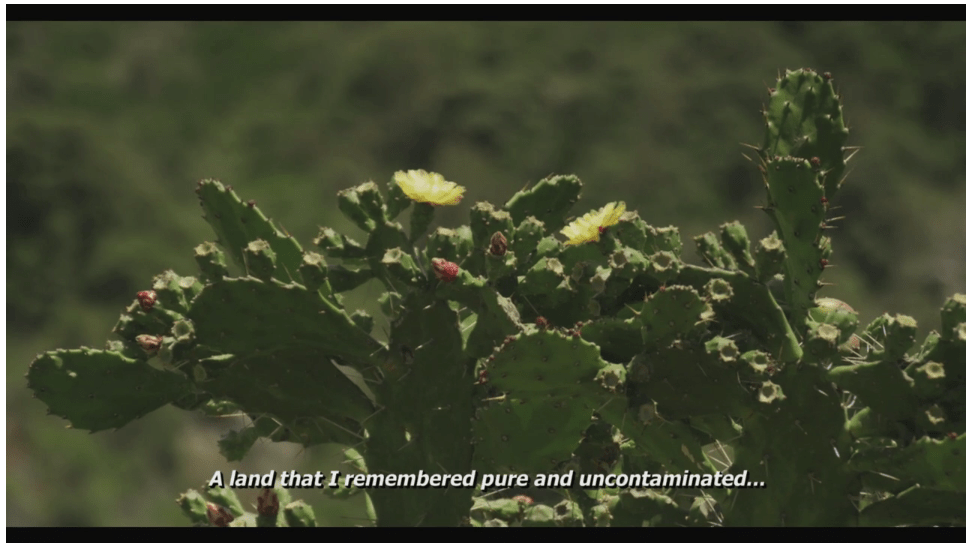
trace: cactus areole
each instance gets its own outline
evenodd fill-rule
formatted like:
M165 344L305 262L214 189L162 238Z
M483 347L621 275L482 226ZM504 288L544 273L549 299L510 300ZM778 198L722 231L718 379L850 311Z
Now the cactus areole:
M168 404L213 416L244 415L250 422L222 438L217 447L229 461L240 461L258 439L312 446L331 443L345 451L341 474L384 479L385 485L324 485L336 500L364 493L359 524L385 526L790 526L965 525L965 294L946 299L937 331L923 340L910 316L885 314L866 324L846 302L820 294L833 257L828 213L844 179L848 133L830 75L804 69L784 72L768 94L763 142L755 147L773 234L753 243L739 220L694 239L701 266L682 261L683 240L676 226L652 226L621 201L577 210L583 184L574 175L553 175L515 193L505 204L474 203L466 225L433 225L442 206L460 206L466 189L435 172L398 171L384 187L370 181L338 193L338 209L361 231L352 237L323 226L311 251L223 182L202 180L195 189L214 237L196 247L197 277L164 271L124 310L106 347L46 351L31 363L26 382L39 401L79 430L119 429ZM249 511L228 487L186 492L177 503L196 526L316 526L313 509L279 486L263 490ZM383 285L376 316L350 304L369 281ZM477 484L413 484L388 477L463 477L476 472ZM407 226L396 220L411 205ZM511 478L502 482L481 480L486 475ZM510 484L523 474L529 487Z

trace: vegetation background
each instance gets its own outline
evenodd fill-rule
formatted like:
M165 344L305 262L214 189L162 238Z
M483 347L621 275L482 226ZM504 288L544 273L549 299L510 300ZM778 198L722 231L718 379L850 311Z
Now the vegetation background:
M70 430L29 395L23 375L36 352L104 343L121 310L163 270L197 274L191 250L213 236L195 200L194 182L210 176L228 182L307 246L321 224L358 236L336 209L336 191L371 179L384 184L396 170L425 168L469 188L464 204L438 214L438 225L465 224L469 205L483 199L501 206L514 191L551 173L575 173L586 183L578 213L621 199L651 224L681 228L687 260L694 261L692 237L739 218L755 241L770 232L770 221L754 208L765 200L757 168L741 156L741 142L760 143L763 133L761 105L779 70L807 67L832 72L842 97L852 145L863 145L835 204L846 218L833 233L836 250L823 294L843 299L858 310L865 324L883 312L910 314L919 319L922 335L938 325L938 310L949 294L965 291L965 22L834 23L380 22L363 23L7 22L7 517L9 526L187 525L174 501L179 493L208 481L215 471L337 470L337 450L260 443L243 463L228 464L218 453L216 440L246 420L213 420L168 407L118 431L93 434ZM295 492L314 506L324 525L360 524L362 501L330 502L318 489ZM367 284L355 298L370 309L379 289Z

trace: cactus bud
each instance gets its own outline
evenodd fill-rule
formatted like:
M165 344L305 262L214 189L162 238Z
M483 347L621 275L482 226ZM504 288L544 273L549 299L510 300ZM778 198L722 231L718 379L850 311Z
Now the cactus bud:
M441 258L435 258L431 260L434 273L438 279L447 283L454 281L459 271L458 265Z
M159 352L162 344L163 336L143 335L136 336L136 340L142 349L149 355L154 355Z
M525 505L531 505L534 503L533 499L528 496L524 495L519 495L512 498L514 500Z
M257 506L258 514L265 517L277 517L279 510L279 500L275 492L270 488L266 488L257 498Z
M542 330L546 330L547 329L549 324L547 320L547 319L542 316L538 316L535 322L535 323L538 328Z
M217 527L226 527L235 519L227 510L212 503L207 503L207 518L209 519L210 523Z
M144 291L137 292L137 297L139 304L143 311L148 312L152 309L157 300L157 295L155 291L151 290Z
M490 253L495 256L501 257L505 255L507 251L507 240L502 232L497 231L492 236L490 242Z

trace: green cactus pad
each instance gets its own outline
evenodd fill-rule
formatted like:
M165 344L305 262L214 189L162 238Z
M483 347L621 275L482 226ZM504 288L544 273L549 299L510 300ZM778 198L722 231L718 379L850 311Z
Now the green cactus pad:
M644 346L642 339L641 321L634 318L627 319L613 318L603 318L583 325L580 329L581 337L593 344L601 346L602 356L607 360L618 362L627 361L643 350Z
M645 252L647 242L649 238L649 231L650 227L645 221L640 218L637 212L633 211L626 211L620 218L618 223L614 228L615 235L623 245L638 251Z
M410 217L408 243L414 243L424 235L433 221L435 214L435 208L432 204L423 202L416 202Z
M575 269L593 269L599 265L608 266L609 262L608 257L597 244L585 243L585 244L565 246L557 258L562 264L565 270L571 271L573 275ZM571 277L577 281L582 279ZM531 251L535 250L532 246ZM580 263L581 267L577 267Z
M690 526L703 525L703 519L698 515L690 515L683 509L670 497L656 490L647 488L641 489L632 489L621 490L618 495L618 500L611 509L611 527L640 527L663 526Z
M763 486L734 489L728 508L724 503L725 526L846 526L855 522L858 510L846 497L860 489L858 479L845 469L851 454L850 439L844 429L846 417L837 396L825 379L824 368L803 365L789 367L775 375L773 382L758 383L759 394L762 400L750 415L739 418L742 428L739 439L733 441L734 459L730 473L737 475L746 469L749 481L763 482Z
M371 232L377 224L385 222L386 210L376 183L368 182L356 187L343 190L338 193L338 207L341 212L361 229L367 232Z
M682 242L678 228L674 226L662 227L658 227L648 226L647 239L644 252L647 254L663 251L667 251L672 253L678 258L682 250Z
M461 263L468 257L472 250L473 246L472 230L466 225L456 229L437 228L435 232L429 237L425 251L427 259L441 258L451 262Z
M564 398L558 399L546 399L535 395L529 398L518 398L490 399L477 409L473 425L476 442L474 450L474 468L481 472L492 473L526 473L532 478L538 474L549 473L560 463L568 459L582 439L582 432L590 425L592 409L581 403Z
M861 511L860 526L941 526L946 525L965 526L966 516L965 493L924 488L917 485L897 495L868 505Z
M732 256L721 246L717 237L711 231L694 238L697 253L705 262L714 267L729 270L737 270L737 265Z
M309 251L304 253L301 264L299 268L304 285L311 291L320 291L322 295L329 296L331 293L331 287L328 281L328 266L323 256L314 252Z
M841 333L839 344L849 343L852 348L857 350L860 341L853 335L857 328L858 324L857 312L849 305L839 300L831 298L819 298L814 301L816 305L809 310L808 315L811 321L835 326Z
M877 472L901 481L917 483L924 488L954 491L965 491L965 468L966 464L965 433L954 438L934 439L925 436L912 444L892 451L876 449L860 453L853 458L850 467L858 472Z
M366 256L373 264L381 259L384 254L390 249L397 248L406 252L411 252L412 248L411 241L409 241L401 225L395 222L385 222L377 223L375 227L371 232L365 247L365 252Z
M554 258L543 258L536 263L526 274L522 279L520 292L525 295L544 295L553 291L563 282L567 279L564 273L564 267L558 259Z
M668 251L660 251L652 254L649 258L648 274L661 283L666 283L675 280L679 273L682 267L682 262L678 260L672 252Z
M550 234L560 230L564 225L568 213L578 199L582 188L582 182L575 176L553 176L540 181L530 189L519 191L508 201L504 207L511 215L515 223L519 224L528 217L532 216L545 224L545 233Z
M487 256L485 264L488 282L495 284L502 279L509 277L513 277L517 269L517 260L516 256L512 251L508 251L504 256L500 257L492 255Z
M633 305L644 327L642 332L644 345L663 345L678 337L683 337L702 330L705 326L705 318L712 313L711 307L699 297L697 291L690 287L681 285L674 285L651 295L644 303Z
M495 346L504 338L521 331L519 312L514 304L507 298L484 286L479 291L476 299L471 300L469 305L477 314L476 322L468 338L465 349L465 354L471 358L482 358L488 356Z
M598 412L603 418L619 429L624 436L634 442L637 454L652 460L670 472L677 473L688 470L692 473L702 473L709 471L706 458L692 428L685 424L660 413L655 408L643 409L646 403L627 406L622 402L612 402Z
M318 236L314 238L313 243L320 248L325 251L326 255L333 258L340 258L348 260L357 260L364 259L367 255L365 248L356 241L343 234L340 234L334 230L328 227L321 227Z
M28 386L37 398L49 406L50 413L67 419L73 427L94 432L112 428L116 429L192 392L192 384L181 374L158 370L113 351L84 349L51 351L40 355L32 362L27 373Z
M785 276L785 298L793 316L792 323L799 327L802 334L806 327L802 317L813 307L815 294L820 287L818 280L830 256L830 248L821 237L822 226L825 218L825 208L820 200L825 196L820 176L807 161L785 157L772 157L763 166L769 201L768 212L774 220L777 232L787 253L784 264Z
M185 278L181 277L172 270L167 270L153 279L153 284L152 288L158 298L157 302L153 310L157 308L165 308L180 313L184 313L189 310L189 306L182 283Z
M229 399L243 407L249 413L266 414L280 420L296 434L305 433L307 436L295 435L296 441L303 442L305 438L310 444L322 442L353 443L360 439L360 432L355 421L362 421L374 412L374 407L366 392L347 377L344 371L331 362L328 350L287 342L273 348L241 352L231 363L202 363L211 378L202 386L215 397ZM318 423L307 423L307 430L299 433L297 421L315 417Z
M240 516L245 514L246 512L235 491L230 488L218 487L210 487L205 490L206 495L210 501L226 509L235 516Z
M600 370L608 364L601 359L598 346L576 337L567 337L558 332L548 330L522 334L501 346L493 355L494 360L487 366L492 384L518 398L542 396L549 398L559 398L568 397L580 392L579 383L592 381Z
M769 236L763 238L757 246L755 250L755 260L757 275L756 279L760 282L766 283L782 272L786 254L785 247L775 231Z
M367 474L367 470L364 459L355 449L349 447L344 450L345 461L343 464L343 473L348 474ZM346 486L344 477L340 477L339 479L333 482L338 483L337 487L326 485L324 489L325 494L331 497L339 499L345 499L356 495L363 491L361 488L356 486Z
M345 358L358 364L370 364L369 357L380 345L366 333L359 329L345 313L315 293L309 293L304 287L294 284L266 283L245 277L208 285L195 299L189 316L196 324L198 343L216 348L225 353L238 353L246 355L271 352L286 345L305 345L331 355Z
M486 202L478 202L470 210L471 228L475 250L480 251L488 249L491 236L496 232L500 232L508 239L512 239L514 234L514 224L510 214L504 210L497 210L490 204Z
M623 287L627 287L631 281L649 269L654 262L645 257L642 253L628 247L624 247L610 254L609 260L611 264L613 278L624 279L620 283Z
M395 220L397 216L411 205L412 201L404 192L395 180L394 174L387 184L387 194L386 219L390 221Z
M839 386L853 393L874 410L894 419L909 418L918 408L917 398L913 393L913 382L893 361L883 361L864 363L849 366L838 366L828 372L829 378Z
M528 216L518 224L513 237L510 241L510 248L517 254L527 256L535 251L540 240L545 237L544 223L532 216Z
M127 308L125 313L121 314L119 319L112 331L119 336L129 341L135 341L138 336L142 335L161 336L168 335L174 323L185 318L180 314L160 308L154 308L151 312L147 313L141 310L136 302Z
M946 373L944 364L936 362L930 361L924 363L920 362L912 364L906 368L906 373L914 384L914 391L918 397L923 400L930 401L938 398L944 396L947 390L946 385Z
M226 263L225 255L218 245L212 242L205 242L196 247L195 252L195 258L202 273L202 277L206 280L211 282L220 280L229 275L229 272Z
M805 340L804 349L804 360L811 362L818 362L833 361L834 357L838 352L838 348L841 342L841 333L838 328L829 324L819 324L811 328Z
M392 371L376 389L377 401L384 407L366 422L369 438L362 453L370 473L394 473L465 474L471 472L472 432L473 361L464 357L459 317L447 302L432 300L415 292L404 301L405 317L393 323L390 341L392 356L400 355L391 365ZM381 526L445 525L469 512L473 489L450 487L446 488L372 488L368 490Z
M746 409L754 407L754 397L749 391L739 385L734 365L738 357L736 347L731 341L716 337L704 348L690 348L682 343L646 353L644 364L648 367L648 377L642 383L632 383L633 391L641 397L650 398L656 402L658 409L668 419L677 419L721 413L727 415L742 415Z
M803 353L798 341L784 313L767 287L754 281L741 272L729 272L724 270L686 265L681 269L678 279L679 283L692 286L705 292L706 285L713 279L724 279L730 286L734 294L728 302L716 303L713 308L719 318L746 329L765 342L771 353L785 363L799 360Z
M275 431L279 433L281 426L268 417L258 417L252 424L239 431L232 430L220 439L218 444L221 455L229 462L237 462L242 460L259 438L275 436Z
M501 520L513 523L519 523L523 517L527 504L521 501L509 498L491 499L489 500L484 498L476 497L470 512L474 520L482 524L482 523L493 520Z
M737 221L721 225L720 237L722 245L730 254L733 258L737 267L746 273L751 277L756 279L756 263L750 251L750 242L745 229L743 225Z
M486 257L490 246L490 240L495 232L500 232L508 240L514 238L514 223L508 211L495 209L492 204L485 202L478 202L470 209L470 215L473 249L469 257L464 263L465 267L475 274L480 275L487 275L485 264Z
M871 323L865 330L866 337L874 338L882 343L882 356L891 361L899 361L914 345L917 332L917 322L910 317L902 315L891 316L884 314Z
M218 237L218 241L242 270L248 269L244 252L250 242L259 239L265 240L276 255L277 265L273 277L282 282L287 282L300 279L299 267L302 261L302 248L292 236L280 232L256 206L242 202L236 194L217 180L204 180L199 183L197 190L207 221L213 228Z
M289 527L316 527L317 523L311 506L300 500L288 504L284 508L284 517Z
M350 315L350 316L355 325L368 334L371 334L374 327L374 317L365 311L363 310L357 310Z
M961 324L965 324L966 320L965 315L965 295L959 294L954 294L944 305L941 311L942 327L942 337L949 342L958 339L962 339L965 343L965 337L961 338L957 327ZM965 328L963 335L965 336Z
M244 256L247 263L247 267L248 275L261 279L263 281L269 281L275 272L276 255L271 248L269 243L261 239L249 243L244 252Z
M346 267L337 265L329 265L328 270L328 278L334 293L339 293L353 290L364 284L375 277L375 273L371 268L365 267L357 269L350 269Z
M770 89L770 101L765 112L767 130L761 152L765 156L779 155L795 157L819 163L817 168L826 173L823 185L826 189L825 196L832 199L839 186L845 166L844 147L849 131L844 125L841 106L830 79L808 69L788 71L777 82L776 88Z
M204 496L195 490L190 490L185 493L181 494L177 501L181 509L194 525L200 526L209 525L209 521L207 515L207 501Z
M425 275L411 256L397 247L387 250L381 261L381 269L384 277L398 287L405 288L418 286Z

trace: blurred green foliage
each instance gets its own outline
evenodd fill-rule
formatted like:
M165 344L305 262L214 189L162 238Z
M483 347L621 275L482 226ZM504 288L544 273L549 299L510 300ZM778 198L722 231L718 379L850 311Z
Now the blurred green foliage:
M63 420L44 416L44 405L29 397L22 375L36 351L103 344L122 307L158 273L168 268L195 275L192 247L213 237L195 204L194 181L209 176L228 182L306 245L322 224L353 234L336 207L336 191L372 179L383 183L398 169L425 168L469 188L465 202L488 200L500 205L521 186L554 173L575 173L586 183L578 213L621 199L651 224L679 226L685 241L736 218L758 239L772 226L753 206L761 204L763 190L756 167L742 158L739 142L759 143L761 94L780 70L807 66L834 74L851 129L850 145L863 145L836 203L842 214L824 295L848 301L867 323L884 311L917 317L922 335L938 322L937 311L949 294L965 291L965 22L834 23L382 22L334 23L8 22L7 27L7 429L7 525L186 525L173 500L188 487L198 487L217 470L337 470L335 449L299 451L280 445L258 447L243 464L230 464L217 455L218 435L246 423L240 420L204 420L169 408L114 433L89 435L63 429ZM326 504L320 492L294 493L316 506L322 525L356 525L361 502ZM466 205L442 210L440 224L457 225L467 221ZM376 287L367 285L349 304L375 309Z

